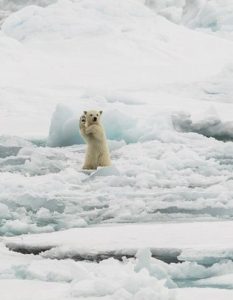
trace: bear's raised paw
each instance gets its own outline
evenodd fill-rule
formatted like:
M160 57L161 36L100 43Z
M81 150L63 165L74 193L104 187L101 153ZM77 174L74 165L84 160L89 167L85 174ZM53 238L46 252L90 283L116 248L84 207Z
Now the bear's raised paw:
M84 124L86 123L86 119L85 115L82 115L80 118L80 122Z

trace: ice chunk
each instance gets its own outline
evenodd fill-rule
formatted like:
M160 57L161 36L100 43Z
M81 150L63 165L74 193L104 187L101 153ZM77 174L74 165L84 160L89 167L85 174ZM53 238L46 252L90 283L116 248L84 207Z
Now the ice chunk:
M170 114L162 112L151 116L145 120L139 119L131 114L120 111L117 109L109 110L104 113L102 118L102 122L106 133L106 137L110 140L114 140L109 142L110 150L113 150L121 147L126 143L143 142L158 139L159 141L165 131L174 131L171 116ZM71 108L63 104L58 104L52 118L50 128L49 135L47 141L47 146L52 147L60 147L78 144L83 144L84 142L79 132L78 125L78 118L74 116L74 113Z
M164 279L165 281L165 286L169 288L176 288L177 286L174 282L170 277L166 269L162 263L153 258L152 260L152 254L150 250L151 249L146 248L138 250L135 256L137 257L135 268L135 272L139 272L144 269L148 271L150 275L157 278L158 279ZM166 255L165 254L166 250L164 253L164 257Z
M15 147L10 147L0 146L0 158L5 158L9 156L14 156L18 153L21 148L22 147L13 146Z
M195 132L203 135L208 137L212 137L223 140L233 140L233 122L229 120L230 121L222 121L214 106L210 106L209 108L202 112L198 114L189 115L182 112L178 112L172 115L172 120L174 127L177 131L190 132Z
M125 141L124 140L118 141L112 140L108 140L108 144L110 152L116 150L117 150L126 145Z
M31 32L35 30L38 30L41 25L42 27L42 19L41 17L43 9L37 6L32 5L32 6L25 7L25 8L20 11L13 14L8 18L5 21L2 26L2 29L6 35L10 36L19 40L23 40ZM35 21L33 20L33 16L37 16ZM31 28L30 30L29 26L30 24Z
M44 7L53 3L57 2L59 0L15 0L7 1L1 0L0 3L0 10L8 10L13 12L18 10L26 6L31 5L35 5Z
M71 289L71 295L75 297L103 297L105 296L114 294L119 288L119 284L115 281L110 280L106 279L99 279L95 279L83 280L78 282L74 284L73 285Z
M45 261L34 261L24 270L25 276L28 279L57 282L57 281L62 282L70 282L74 280L77 282L90 279L91 277L90 273L82 266L70 260L60 262L55 260L51 260Z
M0 218L3 219L9 218L10 214L9 216L9 211L8 207L4 204L0 203Z
M108 111L107 113L103 115L103 123L105 127L107 137L111 140L115 140L119 141L123 139L124 140L128 143L130 142L134 142L138 140L138 134L136 130L132 131L134 130L131 129L136 127L137 122L136 118L133 117L116 109L114 110Z
M199 31L202 30L209 33L213 32L217 32L217 36L218 35L232 39L233 17L232 19L233 4L231 0L208 0L210 1L202 0L195 0L197 1L189 0L146 0L145 5L156 11L160 15L177 24L182 24L190 28L194 29L198 28ZM207 31L202 29L209 29Z
M174 23L179 24L181 20L182 16L183 10L182 8L178 8L174 6L173 6L166 8L159 11L160 15L164 16L165 17L169 20L173 22Z
M218 276L217 276L210 278L205 279L201 279L196 282L197 286L206 287L212 287L226 289L232 289L233 287L233 275L231 274L226 274Z
M0 228L0 234L3 235L3 234L8 235L16 235L30 232L30 233L34 232L35 233L52 232L54 231L52 227L50 226L38 227L34 224L29 224L25 222L23 222L19 220L15 220L13 221L6 221L4 225Z
M58 104L53 115L51 122L48 139L47 140L47 146L50 147L55 147L68 146L70 145L84 143L83 139L81 137L79 132L78 125L79 120L78 117L75 117L74 112L67 106L62 104Z
M74 116L74 112L67 106L62 104L58 104L52 118L50 128L49 135L47 141L47 146L52 147L58 147L71 145L76 144L83 144L84 141L79 132L78 126L79 118ZM127 140L127 142L135 139L135 137L130 135L130 131L134 126L136 124L136 120L133 121L129 116L122 113L116 110L106 112L104 115L102 121L106 131L107 138L118 141ZM111 120L114 119L114 122Z
M24 41L36 37L47 40L52 39L57 39L58 37L71 38L81 34L93 35L93 36L105 34L115 30L111 26L107 29L103 22L103 19L117 17L122 20L124 25L127 16L144 18L150 15L149 11L142 9L143 7L136 2L132 5L130 2L118 1L121 9L117 6L113 0L107 2L102 0L98 2L90 0L82 2L82 1L64 1L58 1L57 5L51 5L45 9L41 7L34 5L27 6L8 17L2 25L2 29L5 34L20 41ZM87 20L88 16L98 20L101 18L102 21L96 26L95 22ZM85 20L86 25L80 25L80 21ZM70 30L70 24L74 25L73 30ZM64 14L64 9L67 12ZM62 17L62 22L59 21Z
M151 270L151 266L150 261L152 255L150 250L147 247L146 249L142 249L137 252L136 256L138 260L137 263L135 267L135 271L138 272L144 268L145 268L149 271Z
M231 83L233 79L233 66L232 64L228 64L216 75L209 78L204 82L203 82L201 87L204 93L203 98L206 99L217 102L224 103L222 102L228 103L232 103L232 98L233 88L231 84Z
M19 148L19 150L23 147L35 147L32 143L22 138L18 137L2 135L1 137L0 135L0 145L4 147L12 147Z
M98 168L98 170L94 172L90 175L90 178L94 178L100 176L119 176L120 174L120 172L113 166L106 166L108 167L104 167Z

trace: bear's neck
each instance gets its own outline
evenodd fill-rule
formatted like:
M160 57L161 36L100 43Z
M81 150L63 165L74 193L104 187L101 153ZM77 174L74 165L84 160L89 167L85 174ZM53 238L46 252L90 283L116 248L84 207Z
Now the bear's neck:
M95 122L97 123L87 123L87 127L93 125L101 126L102 125L98 122L99 123Z

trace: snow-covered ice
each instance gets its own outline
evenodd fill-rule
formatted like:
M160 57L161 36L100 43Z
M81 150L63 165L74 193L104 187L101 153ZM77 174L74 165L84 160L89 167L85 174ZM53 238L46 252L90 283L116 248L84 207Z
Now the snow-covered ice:
M225 289L232 289L232 278L233 264L232 260L233 246L231 239L232 221L223 222L206 222L136 225L109 226L80 229L73 229L52 234L26 235L16 238L3 238L1 249L1 273L4 280L24 280L23 288L27 288L31 280L36 280L45 283L45 289L55 289L53 296L57 295L55 282L61 282L57 289L66 296L95 298L107 297L107 299L149 299L181 299L188 291L187 286L195 287L200 295L204 299L206 289L202 294L199 289L209 287L207 294L215 293L213 289L221 288L216 294L230 299L233 293ZM40 256L11 252L3 245L20 252L27 250L32 253L36 251L43 251ZM98 260L99 256L100 262L89 263L84 260ZM172 262L176 258L180 260L179 264ZM32 283L37 290L41 285ZM170 259L171 264L161 261ZM53 249L45 251L47 247L51 247ZM44 299L50 299L47 294ZM149 248L144 248L145 244ZM121 258L122 262L117 260Z
M229 221L221 222L203 222L181 223L170 223L118 225L70 229L65 231L60 232L32 235L22 235L18 237L5 237L1 240L11 249L31 249L31 252L47 249L49 249L41 255L48 258L56 258L89 257L94 257L100 255L106 256L110 253L116 256L135 256L138 250L142 251L145 244L150 248L152 255L161 257L165 260L192 261L196 261L205 265L211 265L225 259L231 259L233 256L233 243L231 240L231 234L233 223ZM185 226L186 230L182 231Z
M231 0L165 0L47 0L0 1L0 146L0 279L1 300L31 299L72 299L137 300L232 299L233 247L231 238L233 209L233 122L232 118L233 90L232 86L233 72L233 5ZM86 146L78 131L78 120L85 109L103 109L102 121L105 128L113 166L92 171L82 171Z
M163 16L172 22L176 24L181 24L193 29L207 33L211 34L213 33L224 38L233 39L232 31L233 27L233 4L231 0L164 0L138 0L157 12L158 14Z

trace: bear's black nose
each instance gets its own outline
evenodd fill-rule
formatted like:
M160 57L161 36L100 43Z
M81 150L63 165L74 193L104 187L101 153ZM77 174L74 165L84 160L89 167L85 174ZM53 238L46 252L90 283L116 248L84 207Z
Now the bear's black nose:
M93 120L94 122L97 121L97 117L94 117Z

